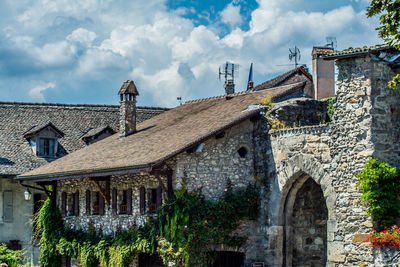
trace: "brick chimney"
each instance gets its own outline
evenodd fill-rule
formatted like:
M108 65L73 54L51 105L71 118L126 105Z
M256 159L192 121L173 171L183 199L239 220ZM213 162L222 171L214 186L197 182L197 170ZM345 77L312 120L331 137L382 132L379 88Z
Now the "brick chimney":
M118 93L120 96L120 127L119 131L120 137L124 137L130 135L136 131L136 98L139 94L134 82L130 80L126 80L122 85Z
M335 94L335 90L334 83L335 85L334 68L334 60L324 60L323 56L334 52L334 49L330 47L313 47L312 54L312 66L314 90L314 94L313 98L318 100L323 99L329 97L333 97Z

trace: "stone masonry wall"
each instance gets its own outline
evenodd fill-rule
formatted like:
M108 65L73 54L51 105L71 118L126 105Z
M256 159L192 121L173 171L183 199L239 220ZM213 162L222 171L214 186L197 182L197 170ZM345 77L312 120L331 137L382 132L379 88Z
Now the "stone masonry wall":
M207 199L217 199L221 197L225 191L228 179L230 179L234 188L247 186L250 182L254 182L254 155L253 132L253 123L248 120L227 130L222 138L211 138L204 142L203 152L183 153L177 156L176 163L177 171L176 173L178 188L185 171L188 178L188 188L190 191L202 188L202 192ZM239 154L238 151L241 147L248 151L242 158Z
M128 230L132 227L140 226L146 222L149 216L153 216L148 211L148 198L146 201L147 206L145 215L140 215L139 192L139 188L144 185L146 189L146 199L148 195L149 190L157 188L159 185L158 179L154 176L146 174L127 174L125 175L111 176L110 189L116 188L118 193L117 202L120 203L122 199L122 192L127 189L132 188L132 215L119 214L119 210L116 215L113 215L111 207L105 204L105 215L98 215L86 214L86 199L85 194L86 190L91 190L91 211L93 211L94 192L98 192L96 185L87 178L81 179L76 179L62 180L58 182L57 195L57 202L59 207L61 207L61 196L62 192L67 192L67 198L79 189L79 216L65 216L65 224L72 229L86 231L91 227L105 235L112 235L119 231L124 231ZM71 201L67 201L67 211L72 204ZM105 188L105 182L100 182L101 186ZM163 199L166 199L166 192L163 192ZM165 186L166 182L165 178L161 177Z
M262 162L265 154L265 140L262 135L265 126L264 122L247 120L237 125L226 131L224 137L220 138L211 138L204 143L203 151L199 153L184 153L178 156L176 160L176 180L179 186L185 171L188 178L188 186L189 190L194 190L202 188L202 193L206 198L215 200L221 197L225 191L228 178L232 182L233 188L245 187L250 183L255 183L255 176L262 176L265 169ZM265 220L262 214L265 209L261 208L261 213L258 220L250 220L242 221L235 234L248 237L248 242L238 250L245 253L245 264L249 265L250 263L260 261L263 257L264 249L266 244L265 233ZM238 249L222 246L218 246L212 249L223 251L235 251ZM242 147L246 148L247 152L246 156L241 157L237 151ZM265 193L264 188L260 188L261 195Z
M264 206L268 209L266 219L269 246L264 256L268 266L291 266L293 258L289 242L292 232L293 222L288 219L292 214L297 192L306 179L312 178L322 189L328 211L327 230L327 257L329 266L359 266L363 264L382 266L385 257L380 250L373 250L366 241L368 235L372 230L371 220L366 214L367 207L360 200L361 193L356 187L357 180L356 174L360 172L369 157L377 157L396 166L400 166L399 140L400 92L387 88L387 82L395 75L387 64L372 61L368 56L343 59L337 61L339 72L337 83L337 95L333 120L329 125L297 128L270 132L270 148L267 147L268 163L268 170L266 186L268 191Z

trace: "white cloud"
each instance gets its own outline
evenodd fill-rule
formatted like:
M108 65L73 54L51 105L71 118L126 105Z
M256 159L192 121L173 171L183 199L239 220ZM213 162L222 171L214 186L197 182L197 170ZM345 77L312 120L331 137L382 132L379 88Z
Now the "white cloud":
M221 21L226 24L230 25L232 27L242 24L243 20L242 15L241 17L240 10L241 10L240 5L233 5L233 3L229 3L221 12Z
M51 88L55 88L56 85L55 84L50 82L44 85L39 85L34 87L29 90L29 96L36 101L45 102L45 98L43 94L44 91Z
M96 33L95 33L83 28L79 28L75 30L72 33L66 37L66 41L67 40L73 43L79 43L83 44L87 46L91 46L92 42L94 41L96 37Z
M32 58L30 64L37 67L34 80L56 81L64 86L57 91L67 94L69 86L73 83L82 90L81 98L75 102L86 101L83 87L93 81L112 80L116 84L121 84L120 75L124 79L134 79L142 96L138 100L145 99L149 102L138 104L172 106L177 105L176 96L182 96L186 100L192 98L205 97L223 93L222 84L218 82L218 66L228 60L241 65L237 81L237 90L245 89L250 62L254 62L255 82L262 82L272 74L289 70L276 65L289 63L287 58L288 48L297 45L302 51L302 63L311 64L310 50L313 45L325 45L325 36L337 36L339 49L373 44L379 41L375 32L376 19L367 19L364 11L357 11L350 5L323 12L298 11L292 8L301 6L301 1L259 0L259 6L252 12L247 31L239 26L245 25L241 12L245 2L234 1L229 4L219 13L218 20L207 25L194 25L193 21L182 16L194 13L192 9L181 8L171 12L166 7L164 0L151 1L143 0L132 1L90 0L38 0L28 7L20 7L23 11L11 19L15 24L0 25L8 28L0 33L0 42L4 36L20 53ZM29 97L44 101L43 92L55 85L50 83L46 85L40 84L29 91ZM98 87L99 94L110 94L110 103L116 103L111 99L116 95L107 88ZM229 32L222 34L221 24ZM69 79L64 78L66 72ZM115 78L115 73L121 74Z

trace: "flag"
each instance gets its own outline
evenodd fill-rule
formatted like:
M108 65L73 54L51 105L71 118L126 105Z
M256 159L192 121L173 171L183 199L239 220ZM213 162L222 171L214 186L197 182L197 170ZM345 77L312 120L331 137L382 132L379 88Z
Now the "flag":
M247 89L246 90L254 89L253 88L253 72L252 67L253 69L253 64L252 62L250 67L249 74Z

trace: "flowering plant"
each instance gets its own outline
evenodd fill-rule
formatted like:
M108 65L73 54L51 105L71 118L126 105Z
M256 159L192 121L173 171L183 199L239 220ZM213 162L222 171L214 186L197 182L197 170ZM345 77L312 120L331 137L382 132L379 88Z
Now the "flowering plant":
M400 230L398 226L395 225L389 228L385 227L384 231L378 232L375 230L369 235L368 239L373 247L391 247L400 250Z
M8 246L4 245L6 244L0 243L0 263L4 263L8 265L10 267L18 266L22 263L25 258L22 256L22 252L19 250L12 250L6 247Z

